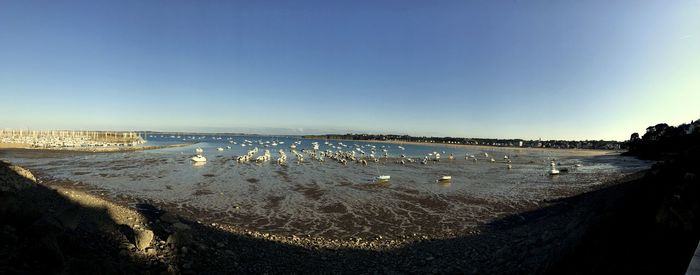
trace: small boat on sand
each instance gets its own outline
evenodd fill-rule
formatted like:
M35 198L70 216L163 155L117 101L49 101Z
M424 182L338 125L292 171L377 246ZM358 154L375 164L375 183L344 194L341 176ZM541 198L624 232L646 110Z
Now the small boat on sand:
M550 165L551 167L550 171L549 172L550 175L559 175L560 173L560 171L556 169L556 165L553 160Z
M390 180L391 176L389 175L381 175L376 178L376 180L379 182L388 182Z
M208 160L203 156L198 154L194 156L190 159L196 163L205 162Z

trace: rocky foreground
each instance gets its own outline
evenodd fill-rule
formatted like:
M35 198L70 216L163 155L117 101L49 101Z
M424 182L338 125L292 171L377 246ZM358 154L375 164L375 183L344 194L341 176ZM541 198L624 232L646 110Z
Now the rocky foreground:
M265 233L244 231L230 225L197 222L196 217L180 216L146 204L139 205L134 209L110 202L99 197L70 187L40 182L28 170L0 161L0 273L180 274L199 273L462 273L484 274L505 273L558 273L659 272L667 274L683 272L697 243L697 235L698 180L692 166L671 165L676 171L660 164L643 178L641 173L581 195L542 203L543 207L529 212L503 217L475 231L445 239L435 239L425 236L394 240L372 239L331 240L305 236L278 236ZM659 183L672 180L673 185Z

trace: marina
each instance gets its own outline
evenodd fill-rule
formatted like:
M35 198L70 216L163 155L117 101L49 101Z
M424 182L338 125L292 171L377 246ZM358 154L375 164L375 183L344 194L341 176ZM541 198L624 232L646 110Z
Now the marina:
M139 133L133 132L97 131L50 130L30 130L0 129L0 144L6 144L25 145L31 148L54 149L78 148L89 147L130 147L142 145L146 142Z

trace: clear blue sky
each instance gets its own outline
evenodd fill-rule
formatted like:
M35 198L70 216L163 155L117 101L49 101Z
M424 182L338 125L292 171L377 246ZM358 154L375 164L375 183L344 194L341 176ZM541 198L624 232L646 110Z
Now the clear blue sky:
M240 131L278 133L372 132L446 136L563 139L627 139L630 133L659 122L680 123L700 118L700 1L611 1L171 1L4 1L0 2L0 128L126 129L196 131Z

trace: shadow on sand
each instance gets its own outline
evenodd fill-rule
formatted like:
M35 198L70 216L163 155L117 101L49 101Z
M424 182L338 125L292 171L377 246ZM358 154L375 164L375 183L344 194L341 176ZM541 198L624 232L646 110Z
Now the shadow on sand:
M112 209L86 206L47 186L35 183L9 168L9 163L0 163L0 185L7 186L0 193L0 274L27 273L138 274L187 273L476 273L480 274L525 273L550 273L554 274L628 272L666 274L679 274L684 272L698 239L697 218L692 215L697 208L698 178L689 176L678 179L678 185L661 184L667 179L662 172L649 172L646 177L632 176L624 181L576 196L545 202L540 209L503 217L481 227L478 234L442 240L424 239L399 248L366 250L354 248L328 249L306 245L295 245L293 240L274 240L255 234L237 234L164 212L153 205L141 204L136 207L145 221L142 225L155 234L146 249L139 249L140 227L128 222L130 217Z

